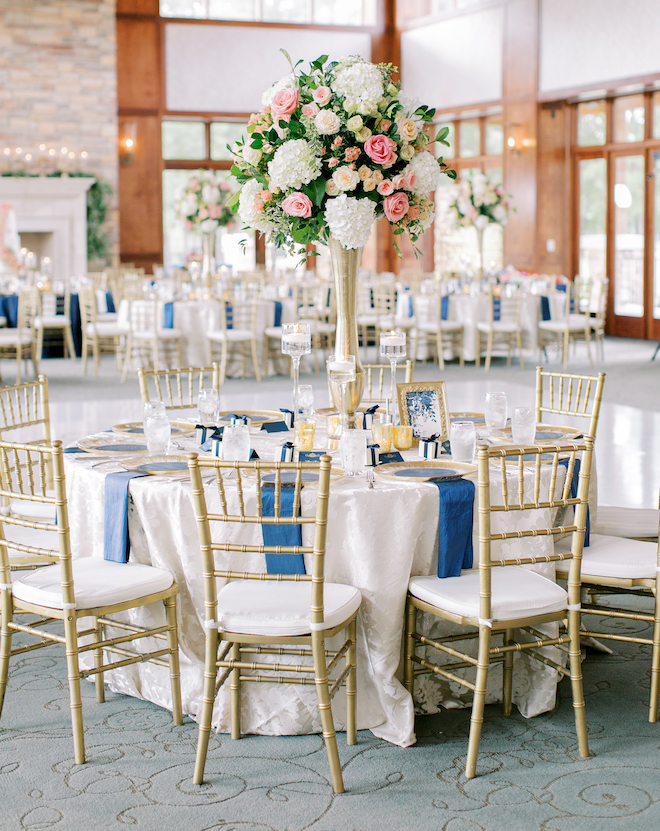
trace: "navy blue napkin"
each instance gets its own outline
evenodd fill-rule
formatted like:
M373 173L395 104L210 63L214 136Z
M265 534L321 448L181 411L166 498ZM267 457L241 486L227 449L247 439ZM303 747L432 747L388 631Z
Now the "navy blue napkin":
M302 525L280 525L262 524L263 540L265 546L302 546ZM272 574L306 574L303 554L284 553L280 554L265 553L267 573ZM280 516L293 516L293 503L295 491L295 485L282 484L280 494ZM274 507L275 485L270 483L264 483L261 488L262 506L262 515L271 517L275 515Z
M549 299L546 295L542 295L540 299L541 301L541 312L543 321L547 321L551 320L551 313Z
M556 287L557 291L566 292L567 290L567 285L563 283L559 283Z
M126 471L122 471L108 474L105 479L104 559L120 563L128 563L130 544L128 534L128 496L129 480L149 474Z
M499 297L493 297L492 301L493 305L493 321L500 321L501 311L501 301Z
M580 459L576 458L573 469L573 473L570 488L570 495L572 499L577 498L580 468ZM587 512L583 547L590 547L590 514L589 507L587 504ZM559 464L565 467L568 472L569 458L559 460Z
M225 320L227 329L233 329L233 307L231 304L227 303L225 307Z
M379 457L379 464L383 464L396 463L403 462L403 458L397 450L392 452L380 452Z
M261 430L271 433L276 432L289 431L288 427L284 421L276 421L274 422L264 422L261 427Z
M106 291L106 307L108 313L116 313L116 310L113 297L111 291Z
M279 301L274 301L274 326L277 327L281 326L282 322L282 303Z
M448 295L444 295L441 300L441 320L447 320L448 311L449 297Z
M473 568L473 549L472 534L475 486L471 481L459 478L452 480L429 480L439 488L439 532L438 555L438 577L442 578L460 576L462 569Z
M163 310L163 327L166 329L174 329L173 320L174 304L171 302L167 303L164 303Z

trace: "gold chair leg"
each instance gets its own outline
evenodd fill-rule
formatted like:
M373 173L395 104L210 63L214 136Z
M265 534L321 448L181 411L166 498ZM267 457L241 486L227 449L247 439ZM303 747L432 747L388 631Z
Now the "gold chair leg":
M165 598L164 602L168 629L167 634L169 653L169 660L170 680L172 699L172 708L173 720L175 725L181 725L183 720L181 696L180 675L177 630L177 611L176 596Z
M261 376L257 353L257 343L255 337L251 341L251 353L257 382L261 382Z
M66 644L66 655L73 739L74 743L74 756L75 764L83 764L85 760L84 733L82 713L82 704L80 686L79 655L78 649L75 613L69 612L64 621Z
M477 673L470 725L469 741L465 776L469 779L474 778L476 771L476 765L483 720L490 654L491 629L483 624L480 628Z
M99 672L94 675L95 685L96 703L105 703L104 676L103 672ZM100 643L103 637L103 624L96 618L94 618L94 642ZM94 664L96 669L100 669L103 665L103 649L94 649Z
M564 333L563 344L563 367L565 371L567 368L569 349L569 332L567 328Z
M228 348L227 341L222 341L222 348L220 368L220 385L224 384L226 375L227 357L227 350ZM212 351L212 345L211 348Z
M16 350L17 369L16 374L16 383L19 384L21 383L21 370L22 350L22 346L18 346Z
M229 680L231 719L231 736L232 740L238 740L241 736L241 722L240 718L241 700L240 669L233 669L230 674ZM241 658L240 653L240 644L234 643L230 653L231 660L239 662Z
M207 754L215 695L215 688L217 673L218 629L206 629L206 650L202 704L198 735L198 741L193 782L198 785L203 783L205 764Z
M346 680L346 694L347 698L346 707L347 712L346 729L346 737L348 746L357 744L356 712L357 696L357 689L356 668L357 664L356 655L356 619L354 618L348 626L348 637L350 644L346 657L346 667L350 669L349 675Z
M126 350L124 358L124 364L121 379L121 383L124 383L126 380L128 375L130 362L132 357L133 347L132 339L129 333L127 337L126 346Z
M581 652L580 627L581 617L579 611L568 611L568 632L570 637L569 648L569 661L574 713L577 733L579 754L582 758L587 758L589 754L585 707L581 666L582 657Z
M35 379L39 377L39 361L42 353L37 351L37 345L34 341L31 346L31 356L32 360Z
M0 717L2 712L7 683L11 653L12 631L9 627L12 617L12 605L11 596L7 590L2 590L0 599L1 609L0 652Z
M88 348L88 339L86 333L83 328L82 343L82 352L81 356L83 365L83 374L87 374Z
M404 685L412 697L414 690L414 663L413 658L415 650L415 640L413 636L416 626L416 608L408 597L406 604L406 616L404 646L405 651L404 658Z
M481 339L481 335L480 331L476 328L476 339L475 362L475 367L478 368L480 367L480 359Z
M513 652L504 653L503 670L503 713L505 717L510 717L512 708L512 690L513 668ZM513 641L514 629L507 629L504 636L504 645L510 645Z
M336 734L333 721L327 676L325 645L325 640L320 632L314 631L312 635L312 644L316 689L325 745L329 763L334 793L344 793L344 787L340 761L337 747Z
M520 368L524 370L525 368L524 360L522 351L521 332L517 330L516 337L518 353L520 365Z
M442 331L439 329L437 333L437 348L438 364L440 371L444 371L445 369L443 350Z
M71 360L75 361L76 357L75 348L70 327L64 327L64 340L67 351Z
M490 368L491 362L492 352L494 333L491 331L489 331L487 341L487 351L485 365L485 371L488 372Z
M461 330L459 336L459 344L460 348L459 359L460 367L463 368L464 366L464 332L465 331Z
M660 686L660 592L656 591L654 606L654 620L653 643L650 683L649 716L649 722L654 723L657 721Z

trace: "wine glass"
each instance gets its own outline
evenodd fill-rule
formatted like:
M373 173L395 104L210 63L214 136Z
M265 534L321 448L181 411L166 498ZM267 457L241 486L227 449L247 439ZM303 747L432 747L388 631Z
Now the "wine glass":
M282 325L282 334L281 349L282 353L290 355L293 363L293 401L294 421L298 416L298 400L299 372L300 360L303 355L311 353L311 328L309 323L291 323Z
M399 359L405 358L406 354L406 334L393 330L389 332L381 332L380 337L380 354L389 360L391 368L391 374L390 397L387 402L387 414L393 416L394 412L394 400L396 376L396 366Z
M341 432L347 429L345 407L345 401L346 385L356 380L356 358L352 355L343 356L339 355L330 355L327 361L328 381L340 384L340 410Z

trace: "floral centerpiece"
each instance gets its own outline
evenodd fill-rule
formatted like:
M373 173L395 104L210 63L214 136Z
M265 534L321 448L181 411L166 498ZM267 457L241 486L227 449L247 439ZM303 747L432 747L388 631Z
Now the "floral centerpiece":
M505 192L501 186L491 181L487 175L481 172L477 172L461 179L456 185L456 197L450 206L459 225L465 227L474 226L477 232L480 257L480 263L482 274L484 261L483 252L483 233L488 224L495 223L505 227L511 209L511 195Z
M248 138L234 145L235 163L231 171L242 185L237 211L246 226L268 234L276 246L291 248L294 244L327 243L332 236L346 249L359 249L368 241L373 221L384 215L394 228L395 236L407 232L414 243L433 221L434 209L430 196L445 165L428 151L434 110L405 95L391 77L394 68L388 64L375 65L355 56L330 63L325 55L312 62L308 73L295 71L301 62L263 94L261 111L249 117ZM435 138L446 145L446 128ZM455 171L446 171L454 179Z

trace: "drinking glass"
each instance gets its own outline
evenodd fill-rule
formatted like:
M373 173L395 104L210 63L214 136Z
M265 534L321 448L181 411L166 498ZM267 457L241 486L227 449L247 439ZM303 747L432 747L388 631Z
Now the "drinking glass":
M237 424L233 426L227 425L223 429L222 450L222 457L224 461L249 461L250 455L250 438L248 425L242 424Z
M514 444L525 445L530 445L534 442L536 430L536 416L534 408L528 407L520 407L514 409L512 421L512 436Z
M342 356L340 355L330 355L327 361L327 365L328 381L340 384L340 413L341 431L347 429L345 407L345 399L346 385L356 380L356 361L355 356L351 355Z
M450 427L450 447L452 459L457 462L462 462L471 463L473 459L476 447L476 430L474 422L470 421L453 421Z
M406 334L393 330L389 332L381 332L380 337L380 354L389 360L391 368L391 373L390 396L387 405L387 410L388 414L393 414L394 408L394 402L396 371L396 366L399 359L405 358L406 354Z
M312 451L313 449L316 422L312 419L294 421L294 446L297 451Z
M167 417L166 413L165 404L161 401L152 401L144 404L143 413L144 421L148 418L161 417Z
M366 431L359 429L347 429L342 432L340 443L340 449L342 466L346 474L350 476L360 475L363 471L365 462L367 436Z
M282 325L282 332L281 349L282 353L290 355L293 363L293 400L294 422L298 415L298 402L299 372L300 360L302 355L311 353L311 328L309 323L291 323Z
M486 400L484 413L487 430L490 432L496 429L501 429L506 426L507 416L507 401L505 392L491 392L486 394Z
M214 424L216 420L216 416L219 405L219 399L218 390L212 389L200 389L198 397L198 414L199 424L203 426L209 426Z
M144 423L144 432L146 440L148 453L151 455L160 455L169 453L171 430L170 421L164 413L163 414L145 418Z
M390 421L386 421L378 423L373 422L372 429L373 442L379 444L380 450L383 452L390 452L392 443L393 431L393 426Z
M310 385L299 385L298 390L298 402L301 412L302 419L309 419L312 414L314 406L314 398L313 387Z

